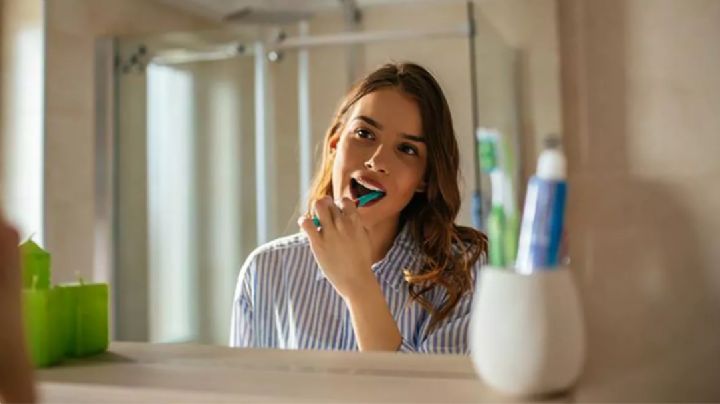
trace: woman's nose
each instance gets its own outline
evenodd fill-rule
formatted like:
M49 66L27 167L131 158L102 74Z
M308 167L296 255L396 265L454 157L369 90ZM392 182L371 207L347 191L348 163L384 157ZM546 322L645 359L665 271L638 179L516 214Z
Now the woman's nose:
M366 168L372 170L385 174L389 174L389 165L387 161L387 157L385 155L384 157L383 146L377 148L375 152L364 164Z

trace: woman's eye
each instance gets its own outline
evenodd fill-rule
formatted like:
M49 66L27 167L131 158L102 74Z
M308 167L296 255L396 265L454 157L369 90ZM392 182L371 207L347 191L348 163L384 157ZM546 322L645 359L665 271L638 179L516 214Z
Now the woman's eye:
M411 155L418 155L418 150L414 147L410 145L405 145L407 144L403 145L402 145L399 147L400 151L406 154Z
M360 128L355 130L355 134L359 137L365 139L370 139L374 137L373 133L365 129Z

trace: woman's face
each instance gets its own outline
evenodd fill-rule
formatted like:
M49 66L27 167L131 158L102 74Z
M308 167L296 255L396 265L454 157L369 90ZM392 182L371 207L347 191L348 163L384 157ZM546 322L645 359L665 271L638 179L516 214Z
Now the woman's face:
M347 119L338 138L331 145L335 154L332 174L333 194L337 200L345 196L356 201L359 196L372 190L381 190L384 196L369 203L359 209L359 213L366 227L371 228L381 223L398 220L400 213L411 200L415 192L422 192L425 186L423 180L427 162L427 152L422 131L422 122L418 105L414 100L397 89L387 88L370 93L358 100L348 113Z

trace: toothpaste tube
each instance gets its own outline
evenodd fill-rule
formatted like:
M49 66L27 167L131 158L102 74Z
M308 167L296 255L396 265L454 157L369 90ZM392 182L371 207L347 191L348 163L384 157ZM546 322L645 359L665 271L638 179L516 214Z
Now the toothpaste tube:
M548 148L542 152L539 159L537 172L529 181L523 215L516 262L516 270L521 273L530 273L554 268L558 266L560 261L559 252L563 229L567 189L566 178L566 166L565 159L561 151L556 148Z

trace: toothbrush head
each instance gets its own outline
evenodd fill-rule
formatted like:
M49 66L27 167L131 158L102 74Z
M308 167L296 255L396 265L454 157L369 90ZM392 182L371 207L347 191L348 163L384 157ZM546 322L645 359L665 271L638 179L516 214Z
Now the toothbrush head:
M361 207L369 203L374 200L375 200L384 196L384 193L379 191L373 191L358 198L357 205L359 207Z

